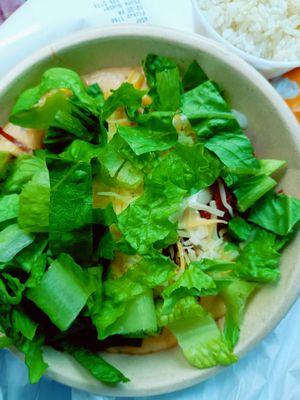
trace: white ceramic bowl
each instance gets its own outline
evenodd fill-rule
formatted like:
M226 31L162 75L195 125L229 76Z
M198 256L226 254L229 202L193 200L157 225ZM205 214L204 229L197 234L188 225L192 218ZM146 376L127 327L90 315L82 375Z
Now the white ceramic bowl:
M252 65L264 75L268 79L274 78L279 76L295 68L300 66L300 60L294 61L275 61L262 58L255 56L245 52L232 44L221 36L214 28L211 23L207 19L199 6L199 0L192 0L193 4L194 14L193 12L194 20L195 31L200 34L208 37L222 44L232 51L234 52Z
M289 160L289 168L282 179L281 186L290 194L300 196L300 132L296 120L286 105L269 83L249 65L238 57L209 39L162 28L132 25L98 29L80 32L40 51L19 65L0 82L0 124L6 122L10 108L22 90L37 83L43 71L52 66L63 66L73 68L81 74L85 74L102 67L136 65L150 52L172 57L183 67L195 59L201 64L210 77L218 82L225 90L226 95L232 106L247 115L249 122L249 131L258 157L285 159ZM222 368L199 370L189 365L185 360L179 348L146 356L133 356L110 354L104 354L104 358L119 368L131 379L130 383L112 387L101 384L82 368L70 357L48 348L45 352L46 361L49 365L48 376L62 383L103 395L122 396L138 396L159 394L173 391L193 385L215 374ZM300 236L299 234L284 252L282 259L282 278L276 287L266 287L255 296L249 305L241 332L241 338L236 352L240 357L260 341L282 318L298 296L300 285Z

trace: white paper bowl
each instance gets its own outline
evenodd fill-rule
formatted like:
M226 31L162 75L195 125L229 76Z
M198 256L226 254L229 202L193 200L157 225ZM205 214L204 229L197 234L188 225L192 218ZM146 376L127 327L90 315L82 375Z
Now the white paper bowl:
M258 157L285 159L289 160L289 168L282 179L281 186L290 194L300 196L300 132L296 120L284 102L266 80L256 71L244 61L209 39L196 35L187 34L163 28L132 25L90 30L69 37L36 53L17 67L0 82L0 123L4 123L7 119L10 108L22 90L37 83L45 69L54 66L72 67L82 75L103 67L136 65L150 52L173 57L183 68L195 59L201 64L210 77L223 87L231 105L247 115L249 122L249 131ZM104 354L104 358L119 368L131 379L130 383L112 387L101 384L82 368L70 357L48 348L45 352L45 358L49 365L48 376L67 385L104 395L119 396L139 396L159 394L178 390L195 384L217 373L221 368L199 370L189 365L185 360L179 348L146 356L135 356ZM241 333L241 338L236 351L239 356L244 354L264 337L282 318L298 296L300 285L300 236L298 235L284 252L282 259L282 278L276 287L266 287L255 296L249 305Z
M300 66L300 60L294 61L274 61L258 57L245 52L232 44L221 36L214 28L211 23L207 19L199 6L199 0L192 0L194 13L193 12L195 31L202 35L210 38L222 44L252 65L264 75L268 79L274 78L279 76L295 68Z

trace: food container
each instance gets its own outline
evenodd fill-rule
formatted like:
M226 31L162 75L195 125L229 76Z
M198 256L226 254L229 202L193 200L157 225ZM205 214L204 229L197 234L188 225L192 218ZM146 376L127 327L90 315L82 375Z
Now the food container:
M207 37L212 39L222 44L252 65L264 75L268 79L274 78L283 74L297 67L300 67L300 60L294 61L275 61L262 58L249 54L233 45L219 34L205 16L201 10L199 6L199 0L192 0L194 13L193 14L195 31L200 34Z
M258 158L288 159L289 167L280 181L280 187L289 194L300 197L300 143L299 126L293 114L274 88L250 65L224 47L209 39L200 36L158 27L130 25L88 30L65 38L59 42L43 49L30 57L19 65L0 81L0 125L6 122L12 105L23 90L36 84L45 70L50 67L57 66L73 68L81 74L86 74L103 67L135 66L151 52L174 58L183 69L194 59L200 63L208 75L222 87L227 98L233 108L245 114L248 120L248 130ZM102 384L94 378L71 357L50 348L45 348L45 360L49 365L47 375L64 384L99 394L111 396L138 396L155 395L185 388L204 380L220 371L221 367L202 370L190 366L184 358L179 347L170 350L143 356L138 356L104 353L103 357L125 373L132 381L115 387ZM281 266L282 278L276 286L266 286L254 296L248 306L241 332L241 338L236 350L237 355L241 356L258 343L283 317L295 301L300 291L300 231L283 253Z

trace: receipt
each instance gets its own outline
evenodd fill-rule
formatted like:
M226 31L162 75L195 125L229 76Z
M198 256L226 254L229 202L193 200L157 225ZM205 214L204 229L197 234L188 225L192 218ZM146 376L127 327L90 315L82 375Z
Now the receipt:
M160 25L187 31L193 31L192 6L190 0L29 0L6 21L0 27L0 59L6 61L0 63L0 76L4 75L19 62L38 49L69 34L85 28L108 26L114 24L135 23Z

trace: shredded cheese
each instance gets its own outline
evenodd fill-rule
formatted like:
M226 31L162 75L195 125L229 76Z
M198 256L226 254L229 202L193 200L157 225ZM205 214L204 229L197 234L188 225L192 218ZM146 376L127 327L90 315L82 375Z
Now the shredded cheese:
M220 181L218 181L218 182L220 193L221 200L224 206L228 211L231 216L233 216L233 210L229 203L227 202L226 193L223 183Z

